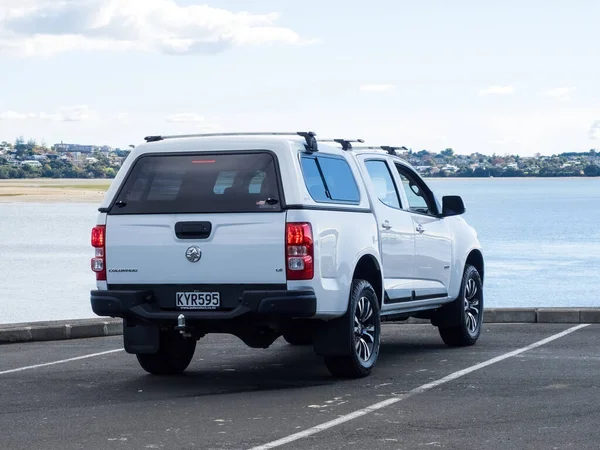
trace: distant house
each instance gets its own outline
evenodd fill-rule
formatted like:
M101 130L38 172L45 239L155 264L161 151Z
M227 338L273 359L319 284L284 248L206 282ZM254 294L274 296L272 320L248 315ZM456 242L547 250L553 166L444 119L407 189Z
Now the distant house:
M442 169L446 172L450 172L454 173L458 171L459 169L457 166L448 164L442 167Z
M21 162L21 165L24 165L34 167L41 167L42 165L40 161L34 160L26 160Z
M418 172L423 173L430 171L432 167L430 166L420 165L415 167Z
M112 151L111 147L107 146L86 145L76 144L70 144L61 142L61 143L54 144L54 150L58 152L63 153L69 152L73 153L77 152L82 153L88 153L101 152L106 153Z

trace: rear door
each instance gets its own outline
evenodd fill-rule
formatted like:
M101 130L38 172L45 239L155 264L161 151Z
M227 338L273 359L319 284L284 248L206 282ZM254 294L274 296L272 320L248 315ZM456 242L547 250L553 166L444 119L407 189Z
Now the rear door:
M411 217L402 207L400 196L389 165L385 157L361 156L360 158L365 168L368 182L371 186L369 190L374 194L373 205L378 223L385 289L388 297L382 306L382 312L393 308L395 304L411 300L413 287L414 271L415 234Z
M282 201L274 154L264 151L224 152L190 154L152 154L141 157L134 165L107 216L106 232L107 285L152 285L285 284L285 213L280 206Z

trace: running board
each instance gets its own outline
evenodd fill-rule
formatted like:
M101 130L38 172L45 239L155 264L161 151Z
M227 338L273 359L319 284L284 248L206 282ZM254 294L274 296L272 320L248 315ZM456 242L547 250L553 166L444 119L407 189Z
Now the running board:
M394 304L393 308L381 312L381 317L383 318L388 316L405 315L410 316L410 313L436 309L441 307L445 304L452 302L452 300L447 297L437 298L421 300L407 301Z

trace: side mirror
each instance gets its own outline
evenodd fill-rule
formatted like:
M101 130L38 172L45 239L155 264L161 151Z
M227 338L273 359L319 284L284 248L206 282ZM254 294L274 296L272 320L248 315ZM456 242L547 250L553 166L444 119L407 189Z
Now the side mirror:
M442 216L445 217L459 215L465 214L466 210L463 200L460 196L444 196L442 199Z

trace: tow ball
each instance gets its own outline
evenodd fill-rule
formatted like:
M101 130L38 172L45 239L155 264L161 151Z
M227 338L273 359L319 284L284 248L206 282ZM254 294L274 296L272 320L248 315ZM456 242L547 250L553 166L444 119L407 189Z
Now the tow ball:
M191 337L191 333L188 330L185 323L185 316L181 313L178 317L178 325L174 328L179 331L181 335L185 338L187 338Z

